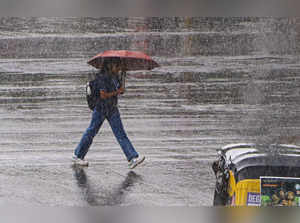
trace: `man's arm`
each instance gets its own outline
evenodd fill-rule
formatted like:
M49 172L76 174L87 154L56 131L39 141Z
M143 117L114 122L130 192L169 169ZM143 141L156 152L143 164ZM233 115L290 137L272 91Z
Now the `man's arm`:
M110 92L106 92L103 90L100 91L100 98L103 99L108 99L112 97L117 96L120 94L123 94L124 92L124 88L120 87L122 88L120 88L116 91Z

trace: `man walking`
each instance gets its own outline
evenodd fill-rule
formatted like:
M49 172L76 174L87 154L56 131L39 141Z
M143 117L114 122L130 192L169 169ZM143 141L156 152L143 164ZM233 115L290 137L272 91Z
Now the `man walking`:
M136 151L128 138L123 126L120 115L118 107L118 96L124 93L124 87L120 83L118 75L122 68L120 58L113 58L105 61L100 72L97 75L96 80L97 98L100 100L97 100L96 105L93 111L91 123L83 135L78 145L75 150L73 158L73 162L75 165L88 166L88 162L84 159L93 141L93 139L97 134L105 119L108 121L116 138L120 145L128 161L128 165L130 169L134 168L145 160L145 156L140 156Z

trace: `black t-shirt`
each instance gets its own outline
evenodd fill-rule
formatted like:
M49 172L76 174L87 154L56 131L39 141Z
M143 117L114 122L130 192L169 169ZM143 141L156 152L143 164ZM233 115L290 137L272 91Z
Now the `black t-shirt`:
M120 87L120 82L117 76L110 75L103 73L100 74L98 74L97 79L97 94L99 94L99 95L96 96L100 98L100 99L96 106L97 111L108 117L112 115L116 110L118 105L118 97L116 96L106 99L102 99L100 97L100 91L104 91L108 93L115 91L117 91Z

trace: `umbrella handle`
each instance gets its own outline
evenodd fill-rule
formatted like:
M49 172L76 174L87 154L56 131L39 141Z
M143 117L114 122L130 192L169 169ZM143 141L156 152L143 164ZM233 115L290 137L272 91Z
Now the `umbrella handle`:
M127 73L126 75L126 71L122 71L121 76L121 88L122 86L125 90L125 85L126 77Z

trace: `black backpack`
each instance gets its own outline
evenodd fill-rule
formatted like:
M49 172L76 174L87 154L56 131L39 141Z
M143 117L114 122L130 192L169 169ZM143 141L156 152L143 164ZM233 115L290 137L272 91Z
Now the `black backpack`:
M96 84L97 80L96 79L88 82L87 81L86 88L86 97L87 103L89 108L93 111L97 103L100 98L99 94L97 94L96 89Z

